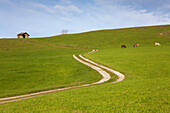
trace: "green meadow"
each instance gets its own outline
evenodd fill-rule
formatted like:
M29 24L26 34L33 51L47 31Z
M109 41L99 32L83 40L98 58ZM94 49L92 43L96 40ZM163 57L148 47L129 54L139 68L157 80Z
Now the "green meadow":
M169 113L170 109L170 94L169 90L170 74L170 25L165 26L159 26L145 27L121 29L96 31L92 32L70 35L65 35L50 37L24 40L26 44L20 51L20 46L13 48L9 45L1 47L1 60L0 77L3 84L0 86L2 90L1 96L15 95L32 91L54 88L53 85L69 86L93 82L99 80L101 76L96 72L73 59L71 54L82 54L87 52L94 48L95 49L99 49L99 52L91 54L84 54L84 56L94 61L112 68L124 74L126 78L121 82L113 84L109 83L82 88L69 90L48 94L33 98L4 104L1 104L0 108L0 112L56 112L81 113L85 112L96 113L100 112L107 113L115 112L140 113ZM4 43L8 41L12 42L17 40L0 40L0 43ZM159 47L155 47L153 43L158 42L162 45ZM132 47L134 43L139 43L141 47ZM127 45L127 48L120 48L121 44ZM21 83L23 87L10 87L15 85L19 86ZM18 45L22 45L23 40L19 41ZM26 67L29 69L24 71L22 67ZM16 83L12 83L12 81L19 81ZM44 79L45 75L49 80ZM61 72L63 75L61 78L60 74ZM159 34L163 32L163 36ZM30 80L33 84L29 84ZM79 74L82 77L78 78ZM41 83L35 81L40 81L41 78ZM74 80L75 76L77 81Z
M132 46L136 43L139 43L141 47L155 46L154 45L154 43L157 42L161 43L163 47L164 46L169 46L170 38L170 25L165 25L167 26L161 26L143 27L129 28L121 29L105 30L86 32L88 33L73 34L69 34L57 36L35 39L31 39L38 42L40 42L50 44L61 45L65 46L69 46L78 48L95 49L108 48L112 47L116 48L120 48L122 44L124 44L128 47L134 47ZM163 35L160 35L160 33L163 33Z
M86 66L75 61L75 59L71 56L74 54L78 54L86 52L89 52L86 50L68 48L52 47L48 45L44 45L34 44L29 45L25 39L26 42L20 42L23 40L0 40L1 44L5 44L3 45L7 47L1 47L0 58L0 97L4 97L23 94L39 91L44 90L58 88L84 84L89 83L91 83L101 79L101 77L97 72Z

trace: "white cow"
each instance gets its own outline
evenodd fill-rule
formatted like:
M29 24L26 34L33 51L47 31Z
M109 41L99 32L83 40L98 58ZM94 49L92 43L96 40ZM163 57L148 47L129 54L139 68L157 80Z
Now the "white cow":
M160 43L155 42L155 46L161 46Z

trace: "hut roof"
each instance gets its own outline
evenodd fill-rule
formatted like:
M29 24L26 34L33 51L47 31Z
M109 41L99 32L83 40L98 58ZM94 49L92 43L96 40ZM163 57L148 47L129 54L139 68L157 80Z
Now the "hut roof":
M31 36L26 32L21 33L17 34L18 36L26 34L29 36Z

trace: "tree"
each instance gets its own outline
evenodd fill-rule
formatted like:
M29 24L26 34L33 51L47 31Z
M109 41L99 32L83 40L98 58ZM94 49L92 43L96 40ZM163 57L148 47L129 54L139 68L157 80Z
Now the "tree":
M62 30L61 33L63 34L67 34L68 32L68 30Z

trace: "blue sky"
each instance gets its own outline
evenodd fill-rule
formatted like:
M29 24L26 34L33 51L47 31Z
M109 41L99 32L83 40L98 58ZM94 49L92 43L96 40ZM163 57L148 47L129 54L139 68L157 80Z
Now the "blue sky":
M27 32L33 37L41 37L57 35L61 34L61 31L66 29L70 33L77 33L89 31L94 30L107 29L124 28L128 27L145 26L155 25L170 24L170 0L0 0L0 38L16 38L17 33L23 32Z

